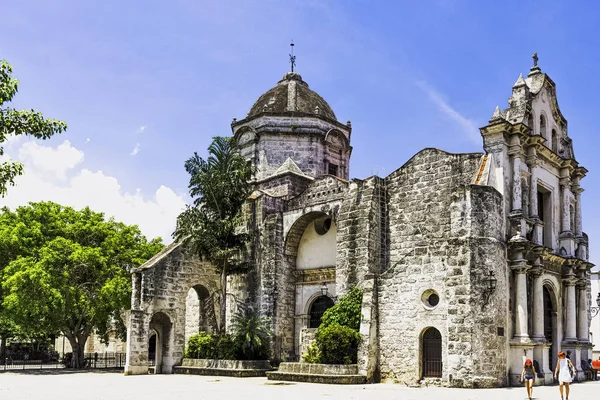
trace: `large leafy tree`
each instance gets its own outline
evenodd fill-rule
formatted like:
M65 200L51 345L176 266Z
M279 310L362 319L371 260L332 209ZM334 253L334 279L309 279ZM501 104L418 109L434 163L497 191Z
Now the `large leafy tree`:
M9 107L3 107L4 104L10 102L18 91L18 86L19 82L12 76L12 67L5 61L0 59L0 144L6 140L9 135L19 135L24 134L33 136L39 139L48 139L54 134L63 132L66 128L65 122L44 118L40 112L33 110L19 110ZM23 168L22 164L12 161L0 162L0 198L6 194L8 185L14 185L14 178L23 173ZM3 149L0 145L0 157L3 153Z
M83 367L85 342L91 333L97 333L106 339L112 325L123 328L120 311L130 307L131 286L130 269L140 265L159 251L163 247L160 237L148 242L136 226L129 226L111 219L105 220L104 215L85 208L79 211L50 202L40 202L17 208L14 212L4 207L0 214L0 270L2 274L2 306L0 314L18 328L22 335L29 337L39 337L59 332L66 336L73 349L73 368Z
M245 256L250 235L242 227L242 208L252 189L250 181L254 172L249 162L240 154L235 139L230 137L215 137L208 149L208 159L203 159L196 153L185 162L185 169L190 175L189 189L193 202L178 217L174 238L183 242L190 251L211 263L220 274L220 294L219 331L225 332L227 284L227 277L231 274L247 272L249 265Z

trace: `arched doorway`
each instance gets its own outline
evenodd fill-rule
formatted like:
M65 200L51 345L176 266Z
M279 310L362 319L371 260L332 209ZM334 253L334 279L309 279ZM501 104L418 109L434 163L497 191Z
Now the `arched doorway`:
M190 337L202 331L212 333L213 329L212 330L214 315L214 306L210 300L209 290L204 286L199 284L190 288L186 297L185 320L185 333L184 338L186 347Z
M169 317L164 312L158 312L152 316L149 328L151 332L154 331L155 345L154 344L155 353L154 358L155 362L154 365L155 367L154 372L157 374L162 373L165 368L164 362L167 357L167 363L171 362L172 357L170 345L172 323ZM170 368L173 364L169 364L166 369L169 374ZM150 340L152 340L152 335L149 339L149 351L150 349ZM149 353L149 361L150 359L150 351Z
M157 335L155 331L151 331L151 334L149 339L148 350L148 362L149 366L155 366L156 362L156 353Z
M440 333L436 328L430 327L425 330L422 339L422 378L431 377L442 377L442 338Z
M321 322L321 318L326 310L334 305L334 301L330 297L326 296L320 296L313 302L310 309L309 318L309 328L318 328Z
M549 371L552 371L554 366L557 361L555 357L557 340L556 335L556 313L553 298L553 294L547 286L543 286L544 319L544 336L547 343L550 344L549 349L549 365L543 367Z

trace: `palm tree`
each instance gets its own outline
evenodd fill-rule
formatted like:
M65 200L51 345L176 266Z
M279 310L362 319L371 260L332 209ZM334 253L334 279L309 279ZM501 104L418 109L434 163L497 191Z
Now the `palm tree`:
M249 265L245 256L250 235L242 229L242 208L252 189L250 181L253 175L253 168L239 152L235 139L231 137L215 137L208 149L209 157L205 160L196 153L185 162L185 169L190 175L189 189L193 202L178 216L176 229L173 235L175 240L183 242L187 249L214 265L220 275L220 304L219 329L221 333L225 333L225 322L227 287L227 275L248 271Z
M248 360L263 359L267 356L268 343L271 333L267 326L268 326L270 319L263 317L257 312L250 309L246 309L236 314L233 320L233 332L240 347L243 357Z

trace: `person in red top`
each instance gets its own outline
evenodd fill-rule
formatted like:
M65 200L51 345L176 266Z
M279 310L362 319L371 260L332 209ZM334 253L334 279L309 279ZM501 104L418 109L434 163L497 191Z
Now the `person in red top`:
M521 382L525 382L525 386L527 390L528 398L531 400L532 398L533 385L535 381L536 373L535 367L530 359L526 359L523 368L521 376Z

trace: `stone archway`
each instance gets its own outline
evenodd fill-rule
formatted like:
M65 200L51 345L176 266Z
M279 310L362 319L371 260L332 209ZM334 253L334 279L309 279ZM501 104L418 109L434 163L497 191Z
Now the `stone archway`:
M283 273L279 275L278 287L284 295L279 297L276 307L278 322L276 329L276 338L281 341L280 353L288 355L288 359L298 360L301 355L300 351L301 331L308 327L307 303L314 301L313 295L320 292L320 288L324 283L328 285L329 294L335 295L335 262L337 230L334 217L322 211L312 211L302 215L293 222L285 238L284 244Z
M213 333L215 314L214 309L214 305L211 300L209 291L204 285L198 284L191 287L188 291L185 303L185 345L187 346L190 337L203 331L209 333Z
M549 345L548 350L548 364L543 366L544 371L553 371L557 361L557 354L559 350L558 325L558 310L556 296L553 286L546 282L543 287L544 320L544 336L546 341Z
M421 343L422 377L425 378L431 377L440 378L442 377L442 339L441 334L435 327L428 327L423 333Z
M173 325L169 316L162 312L157 312L152 317L150 321L149 328L150 332L154 331L156 337L155 346L155 356L154 371L156 374L165 373L170 373L173 365L173 360L169 357L164 356L170 354L170 350L172 339L172 331Z

